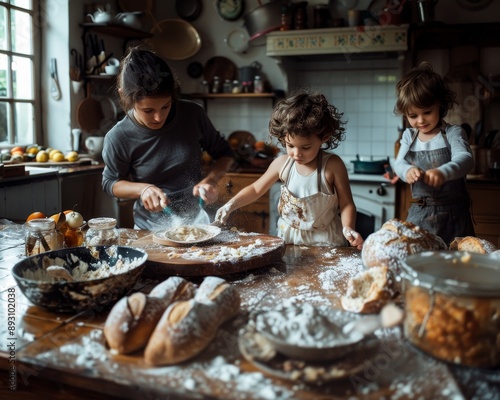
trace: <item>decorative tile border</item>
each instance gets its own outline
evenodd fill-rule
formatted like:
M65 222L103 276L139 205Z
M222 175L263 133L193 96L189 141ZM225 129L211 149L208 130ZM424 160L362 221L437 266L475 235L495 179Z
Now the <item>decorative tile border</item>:
M266 54L269 56L286 56L303 55L326 54L340 54L345 53L368 52L403 51L407 50L407 36L408 25L394 26L376 26L345 28L315 29L307 30L279 32L272 32L267 35L267 49Z

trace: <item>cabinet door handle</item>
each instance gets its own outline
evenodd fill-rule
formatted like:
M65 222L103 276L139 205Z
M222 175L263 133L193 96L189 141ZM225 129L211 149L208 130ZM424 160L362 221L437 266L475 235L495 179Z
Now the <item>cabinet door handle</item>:
M228 194L232 194L232 191L233 185L231 180L230 180L226 183L225 188L226 186L226 190Z
M262 229L266 228L266 223L269 216L269 213L262 211L260 212L253 212L254 215L261 218L262 225Z

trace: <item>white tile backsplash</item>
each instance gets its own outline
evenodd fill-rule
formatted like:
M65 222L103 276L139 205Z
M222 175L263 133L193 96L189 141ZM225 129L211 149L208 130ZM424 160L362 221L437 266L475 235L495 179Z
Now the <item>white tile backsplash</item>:
M395 116L393 112L395 101L395 85L401 74L398 61L394 59L385 60L356 60L349 63L321 62L300 63L291 75L289 88L301 87L322 92L344 115L343 119L347 121L346 128L346 138L334 152L345 158L354 158L356 154L372 156L376 158L394 157L394 144L398 136L398 128L402 123L401 117ZM208 100L207 111L216 128L227 137L232 131L243 130L252 132L257 140L269 141L268 125L272 110L273 102L269 99L219 99Z

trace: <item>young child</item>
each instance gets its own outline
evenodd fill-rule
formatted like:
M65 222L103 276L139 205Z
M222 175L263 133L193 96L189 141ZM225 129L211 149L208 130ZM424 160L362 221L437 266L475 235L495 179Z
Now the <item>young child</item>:
M339 156L322 151L325 149L335 149L344 138L344 124L341 120L342 114L334 106L329 104L323 94L300 92L278 103L273 111L269 125L270 135L275 138L286 148L287 154L277 157L270 165L265 173L255 182L242 190L217 211L215 222L221 224L225 224L232 212L257 200L279 179L283 182L278 208L280 216L278 223L278 236L283 238L287 244L321 245L344 246L349 244L358 248L362 247L363 239L359 233L354 230L356 219L356 211L351 192L346 167Z
M473 236L474 231L470 209L470 200L466 189L465 176L474 168L474 160L465 132L461 126L447 124L443 119L456 102L454 92L450 90L440 75L434 72L430 64L424 63L402 76L396 87L397 99L395 110L396 114L405 116L411 127L405 130L401 140L401 146L394 165L394 171L403 180L411 185L412 197L407 220L438 235L448 244L456 237Z

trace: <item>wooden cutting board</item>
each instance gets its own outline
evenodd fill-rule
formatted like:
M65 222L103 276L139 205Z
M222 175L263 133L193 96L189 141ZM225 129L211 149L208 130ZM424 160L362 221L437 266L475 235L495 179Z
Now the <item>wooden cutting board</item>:
M228 231L225 231L209 242L186 246L168 246L154 243L152 233L130 243L129 246L142 248L149 254L144 275L157 278L166 278L173 275L182 276L217 276L230 274L263 267L280 261L285 252L285 245L283 239L273 236L255 233L247 233Z

